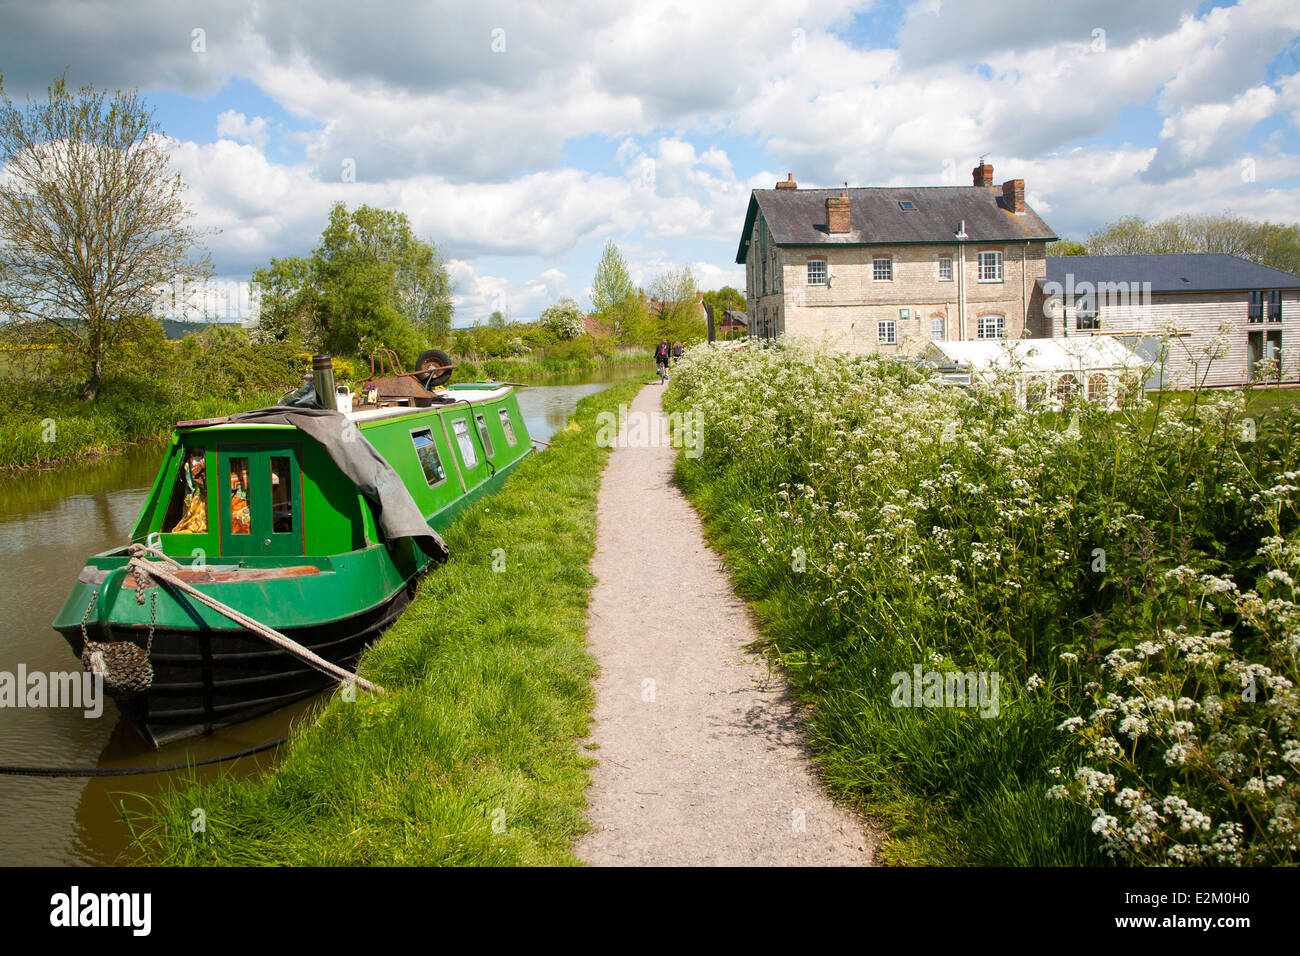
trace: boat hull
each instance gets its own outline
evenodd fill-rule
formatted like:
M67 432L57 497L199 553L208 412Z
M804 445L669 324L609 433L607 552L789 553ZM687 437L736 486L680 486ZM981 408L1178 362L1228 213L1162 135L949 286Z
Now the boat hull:
M93 642L129 642L148 649L154 677L148 689L139 693L119 692L106 687L121 713L155 749L176 740L207 733L287 705L334 685L333 679L255 634L239 628L191 628L155 627L151 642L148 627L107 622L86 626L86 637ZM366 646L402 613L413 597L418 579L413 579L380 605L343 619L312 626L286 629L283 634L330 662L352 670ZM57 628L80 658L84 644L80 624Z

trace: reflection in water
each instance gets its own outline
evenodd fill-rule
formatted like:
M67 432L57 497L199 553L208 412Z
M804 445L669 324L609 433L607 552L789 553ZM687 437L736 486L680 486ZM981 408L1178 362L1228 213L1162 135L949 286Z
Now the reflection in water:
M0 670L15 675L20 664L29 672L80 672L81 665L64 639L50 626L88 556L123 545L154 481L166 447L152 444L132 447L125 454L49 470L0 477L0 581ZM96 778L49 778L0 776L0 865L108 864L120 859L130 836L121 814L142 812L147 797L159 792L173 779L163 774ZM182 741L157 752L148 749L108 699L99 719L85 719L81 710L0 708L0 764L51 767L142 767L178 764L245 750L286 735L293 723L309 717L325 694L204 737ZM550 380L546 385L518 389L519 402L531 435L546 440L567 422L578 400L615 382L654 374L643 369L607 369L595 374ZM252 774L272 763L274 750L235 762L198 768L193 772L203 781L223 773Z

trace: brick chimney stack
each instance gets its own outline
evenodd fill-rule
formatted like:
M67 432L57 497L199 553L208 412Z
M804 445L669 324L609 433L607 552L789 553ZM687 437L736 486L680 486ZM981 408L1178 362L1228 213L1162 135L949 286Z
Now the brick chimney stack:
M1025 212L1025 188L1023 179L1015 179L1002 183L1002 189L1004 200L1009 210L1016 214Z
M844 234L850 232L850 201L843 190L839 197L830 197L826 199L828 233L833 234Z
M787 173L787 181L778 181L775 185L775 189L797 189L797 184L793 179L792 173Z
M994 187L993 174L993 167L988 163L981 161L980 165L974 168L973 173L973 185L979 187Z

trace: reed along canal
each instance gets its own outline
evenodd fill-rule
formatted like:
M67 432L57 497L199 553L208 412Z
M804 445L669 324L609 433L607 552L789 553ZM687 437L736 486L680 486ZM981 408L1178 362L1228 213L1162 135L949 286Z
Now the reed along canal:
M123 545L154 480L166 446L147 443L103 459L0 478L0 673L80 673L81 665L64 640L50 625L89 555ZM141 796L158 792L166 786L166 773L93 777L0 776L0 865L101 865L119 862L130 836L122 816L145 810ZM105 695L102 716L88 719L82 709L0 707L0 766L121 769L172 766L239 752L284 737L294 722L311 712L323 695L206 736L180 741L155 752L148 748ZM647 365L639 368L613 368L547 380L546 384L518 389L519 405L532 438L547 440L568 421L580 399L619 381L654 375ZM238 761L196 768L202 780L222 773L255 774L274 760L274 749Z

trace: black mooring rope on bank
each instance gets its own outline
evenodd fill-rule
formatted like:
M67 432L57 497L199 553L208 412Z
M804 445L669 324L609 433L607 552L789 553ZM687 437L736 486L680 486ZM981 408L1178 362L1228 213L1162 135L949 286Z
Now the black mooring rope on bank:
M171 772L228 761L260 753L283 744L288 739L283 737L273 741L241 751L199 761L158 767L138 768L53 768L10 766L0 766L0 775L15 775L45 777L103 777L137 775Z

